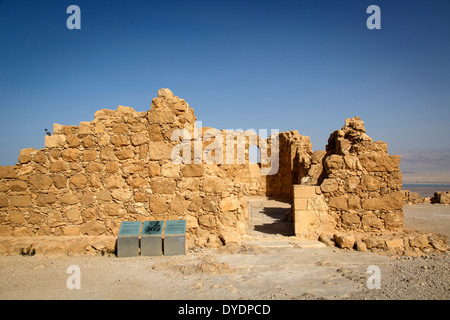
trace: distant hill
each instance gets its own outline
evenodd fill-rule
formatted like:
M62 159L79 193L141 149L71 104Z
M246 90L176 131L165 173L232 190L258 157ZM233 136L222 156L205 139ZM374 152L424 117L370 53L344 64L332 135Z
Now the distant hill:
M403 174L403 183L450 183L450 149L416 149L414 150L388 151L391 154L402 155L400 166Z

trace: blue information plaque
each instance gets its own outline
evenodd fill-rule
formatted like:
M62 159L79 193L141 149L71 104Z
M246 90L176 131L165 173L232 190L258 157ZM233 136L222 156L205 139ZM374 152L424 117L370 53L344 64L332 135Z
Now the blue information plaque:
M139 256L139 239L140 231L142 223L141 221L122 221L117 240L117 257L126 257Z
M185 255L185 240L186 224L186 220L168 220L165 225L164 236L164 255Z
M162 243L162 236L164 225L164 221L145 221L143 224L141 236L141 256L161 256L163 252Z

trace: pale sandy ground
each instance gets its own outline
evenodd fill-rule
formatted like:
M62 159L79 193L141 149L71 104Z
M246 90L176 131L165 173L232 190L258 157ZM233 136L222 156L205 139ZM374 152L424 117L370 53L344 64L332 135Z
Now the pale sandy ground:
M274 237L238 247L226 247L219 251L207 249L181 256L118 258L111 256L48 257L42 256L26 257L18 256L0 257L0 299L168 299L172 300L199 299L227 300L232 299L420 299L450 299L450 254L399 259L375 254L344 250L328 247L316 247L316 243L301 247L290 244L289 238L274 235ZM449 234L450 206L436 205L405 205L405 225L412 228L441 232ZM381 289L368 289L366 282L370 274L365 272L370 265L379 266L381 273ZM80 267L80 289L68 289L66 282L70 275L66 271L71 264Z

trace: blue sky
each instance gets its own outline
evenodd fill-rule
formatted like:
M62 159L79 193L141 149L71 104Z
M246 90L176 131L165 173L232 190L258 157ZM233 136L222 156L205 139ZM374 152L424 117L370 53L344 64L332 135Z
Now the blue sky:
M403 149L450 148L450 18L450 0L416 1L357 0L259 1L32 1L0 0L0 165L11 165L17 162L20 149L32 147L37 149L44 148L44 128L52 129L52 124L78 125L80 121L91 121L96 110L104 108L115 109L119 105L131 106L138 111L148 110L159 88L168 88L188 102L203 125L223 129L265 129L294 130L311 137L314 150L324 150L330 133L342 127L346 118L358 115L365 121L368 133L373 139L387 142L391 153ZM70 30L66 28L67 6L77 4L81 10L81 30ZM373 3L381 8L381 30L368 30L366 8Z

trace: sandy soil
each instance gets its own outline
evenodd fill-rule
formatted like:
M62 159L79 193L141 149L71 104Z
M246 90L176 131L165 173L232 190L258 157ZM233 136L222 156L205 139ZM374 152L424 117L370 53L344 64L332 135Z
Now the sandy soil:
M206 299L222 300L235 299L376 299L450 299L450 253L412 258L389 257L366 252L347 251L335 248L292 242L289 237L272 239L267 238L245 243L240 247L231 245L218 250L206 249L180 256L119 258L112 256L47 257L38 255L31 257L14 256L0 257L0 299L169 299L173 300ZM428 231L449 232L450 206L430 205L405 206L405 225L418 229L422 227ZM80 289L68 289L67 282L73 274L66 273L69 266L78 266L80 271ZM367 273L369 266L377 266L380 271L380 289L369 289L367 282L373 274Z

